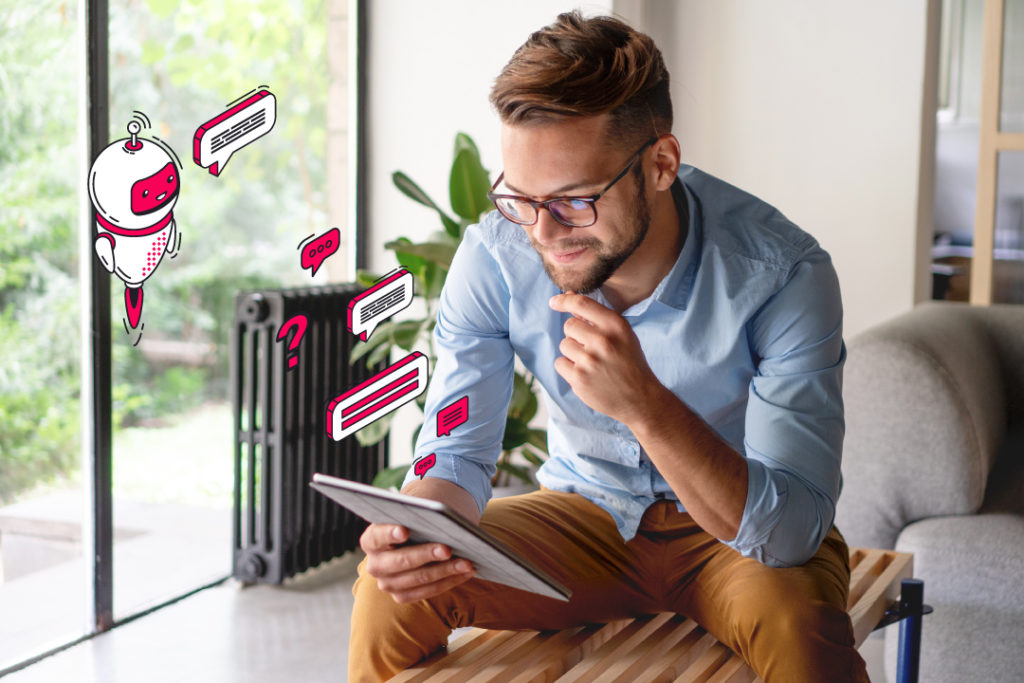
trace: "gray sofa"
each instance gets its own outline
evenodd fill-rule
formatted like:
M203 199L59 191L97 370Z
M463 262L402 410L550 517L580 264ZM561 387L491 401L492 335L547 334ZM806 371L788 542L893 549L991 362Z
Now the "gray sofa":
M851 545L897 549L915 553L915 576L925 581L925 600L936 612L924 618L920 680L932 683L980 681L1024 682L1024 306L1002 305L983 307L932 301L850 339L844 381L847 427L843 459L844 486L837 508L836 523ZM886 636L886 670L894 681L897 628L890 627Z

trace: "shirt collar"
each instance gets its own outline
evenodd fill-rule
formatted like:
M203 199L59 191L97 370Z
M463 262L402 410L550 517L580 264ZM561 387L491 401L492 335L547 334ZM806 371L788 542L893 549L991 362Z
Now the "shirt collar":
M684 244L677 259L669 273L660 281L651 295L623 312L624 317L643 315L654 300L679 310L685 310L699 263L701 236L700 208L697 199L678 176L671 187L672 196L679 216L679 229L684 238ZM603 302L604 298L598 289L596 298Z

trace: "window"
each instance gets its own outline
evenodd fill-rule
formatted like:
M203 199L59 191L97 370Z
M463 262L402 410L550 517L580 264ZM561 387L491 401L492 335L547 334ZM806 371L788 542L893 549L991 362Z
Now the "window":
M84 607L94 597L114 612L95 616L101 628L228 576L231 561L232 423L228 389L229 343L236 290L317 284L353 279L347 162L349 93L348 18L359 5L348 0L112 0L88 3L88 18L75 3L47 0L34 3L0 0L0 181L5 189L0 199L0 348L6 359L0 370L0 563L0 672L89 632ZM179 191L168 214L181 240L176 252L142 244L135 233L100 239L93 207L87 185L85 151L91 134L94 157L110 145L122 149L131 123L146 146L165 155ZM255 96L274 120L268 132L218 159L216 172L193 161L197 131ZM123 196L139 188L132 215L163 215L162 197L145 186L158 175L124 165ZM342 244L315 275L300 264L300 243L333 227L341 228ZM104 111L77 94L84 67L94 83L109 83L104 136L78 121L103 122ZM90 570L81 553L93 536L93 524L113 531L97 535L97 596L83 595ZM86 30L107 45L106 59L81 59ZM90 304L109 319L109 343L102 334L90 336ZM95 363L96 421L80 394ZM99 458L98 475L80 465L83 446ZM98 344L94 356L80 360L83 337ZM109 276L100 254L108 241L115 274ZM103 454L103 425L109 418L112 454ZM98 514L83 514L94 497Z

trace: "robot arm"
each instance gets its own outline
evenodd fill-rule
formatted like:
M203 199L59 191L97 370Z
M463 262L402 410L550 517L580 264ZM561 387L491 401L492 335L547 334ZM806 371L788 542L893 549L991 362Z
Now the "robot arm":
M168 234L168 238L165 250L169 257L174 257L177 253L179 249L180 233L178 233L176 226L176 222L172 217L171 224L171 228Z
M98 257L103 266L112 274L115 268L114 259L114 239L109 233L102 233L96 236L94 243L94 247Z

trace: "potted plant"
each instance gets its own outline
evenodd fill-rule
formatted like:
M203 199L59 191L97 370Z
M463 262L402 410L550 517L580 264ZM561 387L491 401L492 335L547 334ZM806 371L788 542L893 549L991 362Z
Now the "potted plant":
M415 277L414 296L423 302L425 317L388 321L380 325L369 340L357 343L352 350L349 363L363 361L369 366L387 358L396 347L407 352L419 350L427 355L430 368L434 367L436 359L432 336L439 297L454 255L467 228L493 208L486 195L490 187L488 173L483 167L477 147L468 135L459 132L455 137L454 156L449 177L450 205L457 219L447 213L404 173L397 171L391 176L395 185L404 195L436 212L444 229L430 233L425 242L414 242L404 236L384 245L394 253L398 263ZM513 391L507 415L501 452L492 485L507 486L514 481L534 485L532 471L542 464L547 455L547 430L529 427L538 409L534 377L523 369L514 371ZM357 432L356 437L364 446L376 443L388 434L394 412ZM373 480L374 485L389 488L401 484L410 465L384 469ZM372 286L380 277L360 270L357 277L361 285ZM415 400L420 410L424 409L425 393ZM422 427L422 422L414 431L413 443Z

